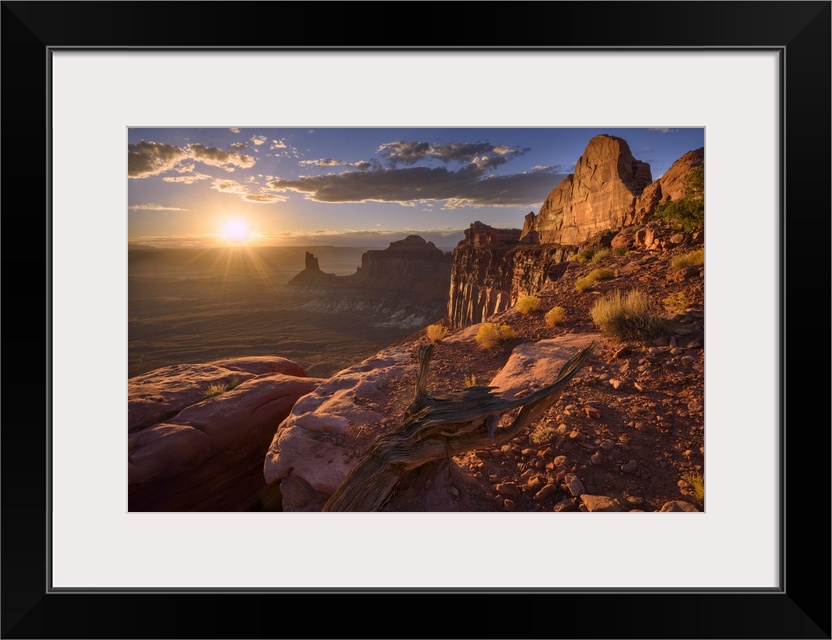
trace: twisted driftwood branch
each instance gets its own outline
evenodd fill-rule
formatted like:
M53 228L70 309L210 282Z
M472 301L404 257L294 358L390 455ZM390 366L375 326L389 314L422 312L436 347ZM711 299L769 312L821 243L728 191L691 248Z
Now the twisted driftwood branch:
M391 496L397 483L410 471L429 462L489 446L509 440L548 410L557 400L570 380L587 362L595 347L594 341L566 362L553 383L522 398L502 399L495 391L495 387L476 386L438 397L428 396L426 390L428 367L435 345L422 346L419 350L420 363L414 399L406 411L402 425L395 431L378 436L325 504L322 511L379 511ZM516 408L522 408L509 427L498 429L497 424L502 415Z

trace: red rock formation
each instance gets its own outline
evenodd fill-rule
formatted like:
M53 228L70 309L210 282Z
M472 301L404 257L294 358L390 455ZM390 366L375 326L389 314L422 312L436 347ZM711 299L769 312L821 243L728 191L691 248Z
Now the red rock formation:
M128 498L130 511L241 511L253 508L268 489L262 475L262 461L274 431L300 397L315 389L322 381L308 377L300 366L282 358L252 357L219 361L203 365L179 365L155 370L129 380L128 429ZM230 385L240 384L212 397L205 397L208 385Z
M519 244L520 231L516 229L497 229L476 221L465 233L465 239L454 249L451 276L450 298L448 305L448 317L453 328L458 328L483 321L493 314L506 309L520 296L536 292L552 277L551 268L563 259L570 249L566 247Z
M576 245L607 229L618 229L634 223L635 200L652 181L649 165L634 158L625 140L607 135L599 135L591 139L584 153L577 162L575 172L562 181L549 195L536 216L527 216L522 237L535 233L539 242Z

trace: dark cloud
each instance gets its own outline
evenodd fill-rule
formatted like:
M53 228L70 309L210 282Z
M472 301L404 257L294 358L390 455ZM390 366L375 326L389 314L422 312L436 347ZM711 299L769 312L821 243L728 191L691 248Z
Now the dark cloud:
M140 141L140 143L128 145L128 176L132 178L143 178L160 174L172 168L179 162L187 158L187 154L180 147L161 143Z
M398 141L382 144L377 151L391 166L404 165L411 165L423 160L436 160L446 163L456 162L463 163L476 163L483 167L496 167L526 152L528 148L519 149L502 145L495 146L488 142L464 143L449 143L438 145L417 141Z
M379 169L372 171L349 171L344 173L304 177L294 180L275 179L267 184L277 191L293 191L305 194L308 199L321 202L358 202L375 201L407 204L432 200L443 201L445 208L491 206L520 206L540 203L564 176L548 171L540 171L502 176L486 176L485 168L474 163L457 171L451 171L444 167L419 167L396 169Z
M253 157L234 152L227 152L215 147L206 147L201 144L196 143L188 145L185 149L189 157L208 165L233 170L233 166L244 168L250 168L256 163Z
M200 144L189 144L184 149L177 146L161 143L143 141L137 144L128 144L128 176L132 178L144 178L157 175L173 169L180 173L185 173L193 170L195 166L192 162L186 165L175 166L181 162L188 160L195 160L211 166L219 167L229 171L234 171L234 167L247 168L254 166L255 162L253 157L234 152L227 152L215 147L206 147Z

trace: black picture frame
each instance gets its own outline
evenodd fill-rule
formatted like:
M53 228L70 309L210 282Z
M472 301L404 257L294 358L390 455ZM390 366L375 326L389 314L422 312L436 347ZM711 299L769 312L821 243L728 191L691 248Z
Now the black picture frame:
M518 2L457 3L396 3L396 13L389 3L141 2L2 2L3 274L3 315L2 544L2 638L133 638L376 637L830 638L830 431L829 427L830 97L830 2ZM766 49L779 51L783 79L781 147L783 151L780 267L781 289L781 494L781 588L774 590L644 592L585 590L570 592L387 590L264 592L247 591L54 593L49 587L47 554L49 525L50 323L49 309L50 203L49 103L50 52L65 47L96 49L150 47L204 50L218 47L471 49L580 48L741 50ZM753 248L740 238L742 278L753 276ZM284 26L278 34L261 26L273 10ZM365 17L381 13L390 28L378 31ZM815 297L809 301L796 295L809 279ZM409 17L405 22L391 19L402 11ZM550 553L565 553L555 540Z

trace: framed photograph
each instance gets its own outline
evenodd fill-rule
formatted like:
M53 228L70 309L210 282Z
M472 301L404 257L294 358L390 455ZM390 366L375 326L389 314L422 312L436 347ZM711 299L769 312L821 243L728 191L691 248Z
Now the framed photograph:
M830 637L829 549L806 543L804 530L829 540L828 518L815 516L829 504L829 430L798 410L828 396L828 378L816 375L803 353L818 353L816 336L828 336L828 318L804 313L787 324L787 290L809 276L827 296L830 194L830 2L460 4L466 20L450 17L447 3L401 3L409 18L392 44L358 17L382 6L354 3L77 3L3 2L3 23L6 346L6 419L3 431L3 637L371 637L365 622L351 626L357 604L409 613L408 636L459 635L412 611L424 604L494 603L498 621L464 623L476 637ZM663 445L706 473L707 501L697 513L567 513L520 508L498 489L499 512L318 513L131 502L125 450L139 445L127 436L127 379L165 365L166 339L150 322L169 328L183 307L172 278L141 324L127 290L137 260L169 258L169 247L256 249L277 236L304 250L302 277L332 280L309 247L325 245L310 231L354 233L356 250L377 252L408 230L409 243L451 249L467 226L452 213L479 210L495 228L511 226L479 201L480 191L437 190L404 197L410 170L442 172L446 181L475 166L480 182L552 174L543 198L573 169L568 161L534 159L546 136L564 131L588 133L574 163L598 136L631 141L633 179L652 184L634 163L649 157L664 175L676 157L662 145L686 131L704 148L706 281L703 292L704 439L694 447L668 427ZM280 609L283 597L327 608L331 624L294 621ZM300 212L269 228L256 209L286 201ZM317 220L323 202L360 202L374 209L366 221L353 209L329 207L341 219ZM26 185L42 214L13 214L14 185ZM506 595L524 596L531 623L510 624ZM518 236L549 233L543 210L535 208ZM212 228L189 227L190 209L211 210ZM371 164L391 192L360 182ZM306 365L325 379L334 364L324 358ZM683 488L691 503L698 501L693 474ZM292 172L283 172L269 156L291 160ZM271 29L259 30L271 10L279 15ZM560 28L531 33L528 26L549 23ZM257 324L257 306L245 301L250 322ZM821 572L821 587L803 577ZM571 505L596 511L576 496ZM203 345L181 339L195 354ZM380 627L379 636L403 635Z

